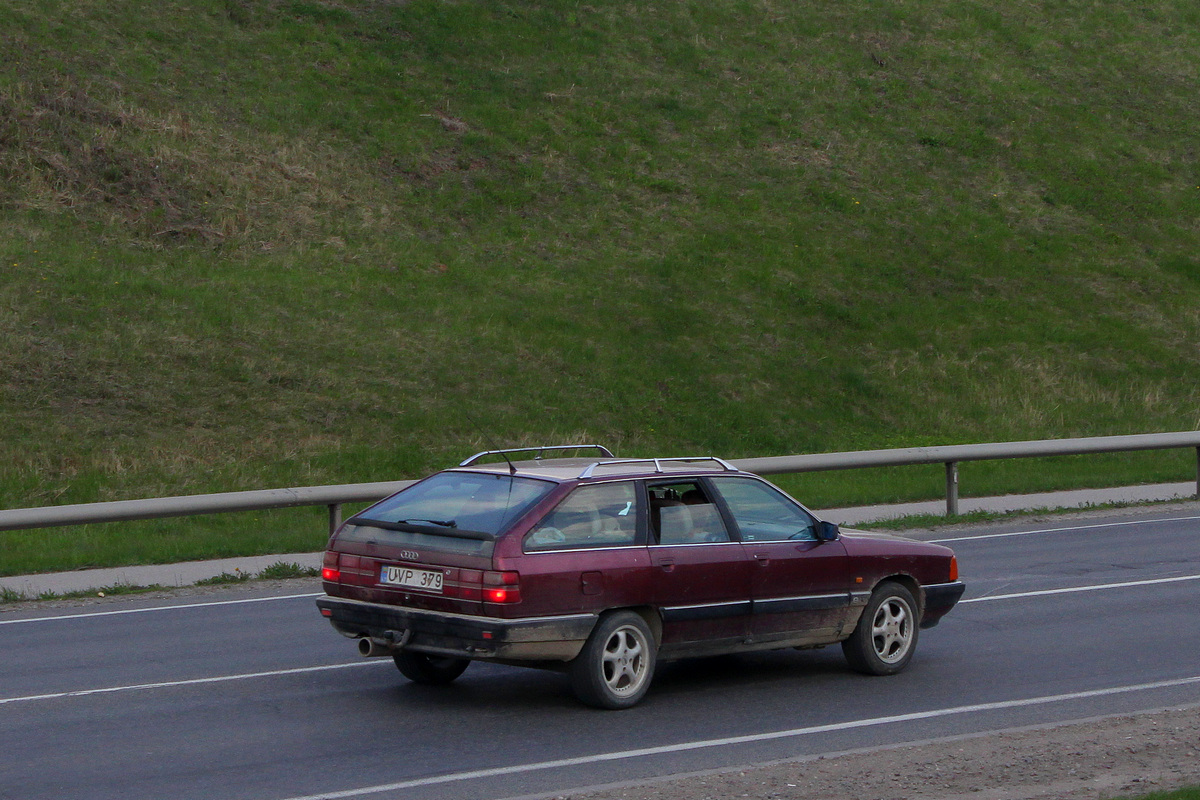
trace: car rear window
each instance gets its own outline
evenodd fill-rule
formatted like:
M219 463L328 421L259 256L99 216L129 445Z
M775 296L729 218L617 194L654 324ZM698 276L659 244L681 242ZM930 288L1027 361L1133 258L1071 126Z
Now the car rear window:
M493 474L449 471L434 475L374 505L347 521L356 526L382 523L382 527L393 532L438 537L491 540L503 533L511 523L520 517L554 488L556 484L549 481Z

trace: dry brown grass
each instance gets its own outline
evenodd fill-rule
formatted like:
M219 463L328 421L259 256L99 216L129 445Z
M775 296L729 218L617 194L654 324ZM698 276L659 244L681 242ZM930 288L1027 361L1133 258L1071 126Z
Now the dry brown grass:
M278 137L250 135L207 120L195 119L175 108L156 113L114 90L62 75L17 84L0 93L0 173L10 190L3 198L3 207L67 213L114 228L114 237L131 236L144 247L161 248L181 243L238 248L242 246L269 248L330 237L326 232L359 214L364 197L377 190L370 176L360 175L341 151L311 142L288 141ZM363 221L373 225L379 220L371 213Z

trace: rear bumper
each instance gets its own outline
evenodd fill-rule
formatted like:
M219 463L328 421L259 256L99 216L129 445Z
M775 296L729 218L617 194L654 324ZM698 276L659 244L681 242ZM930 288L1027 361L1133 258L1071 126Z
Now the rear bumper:
M339 633L354 638L365 637L402 640L395 634L406 633L404 649L438 655L480 659L527 661L568 661L578 655L598 619L598 614L581 614L513 620L436 612L327 596L317 598L316 605Z
M965 584L959 580L949 583L927 585L923 587L924 597L924 612L920 628L930 628L938 624L941 618L955 606L965 591Z

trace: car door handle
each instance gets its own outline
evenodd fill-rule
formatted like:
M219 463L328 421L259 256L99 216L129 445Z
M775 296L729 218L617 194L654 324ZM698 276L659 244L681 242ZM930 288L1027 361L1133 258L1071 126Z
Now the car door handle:
M769 565L771 559L769 555L765 554L755 554L753 557L760 566L765 567Z
M665 560L657 563L657 566L665 572L672 572L675 567L675 562L672 560Z

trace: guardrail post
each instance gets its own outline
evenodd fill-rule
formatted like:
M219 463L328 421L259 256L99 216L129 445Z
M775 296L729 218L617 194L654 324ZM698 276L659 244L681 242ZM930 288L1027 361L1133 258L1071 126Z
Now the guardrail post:
M948 516L957 516L959 512L958 494L959 488L958 462L951 461L945 462L946 478L946 504Z
M341 504L328 504L329 533L331 537L341 525Z

